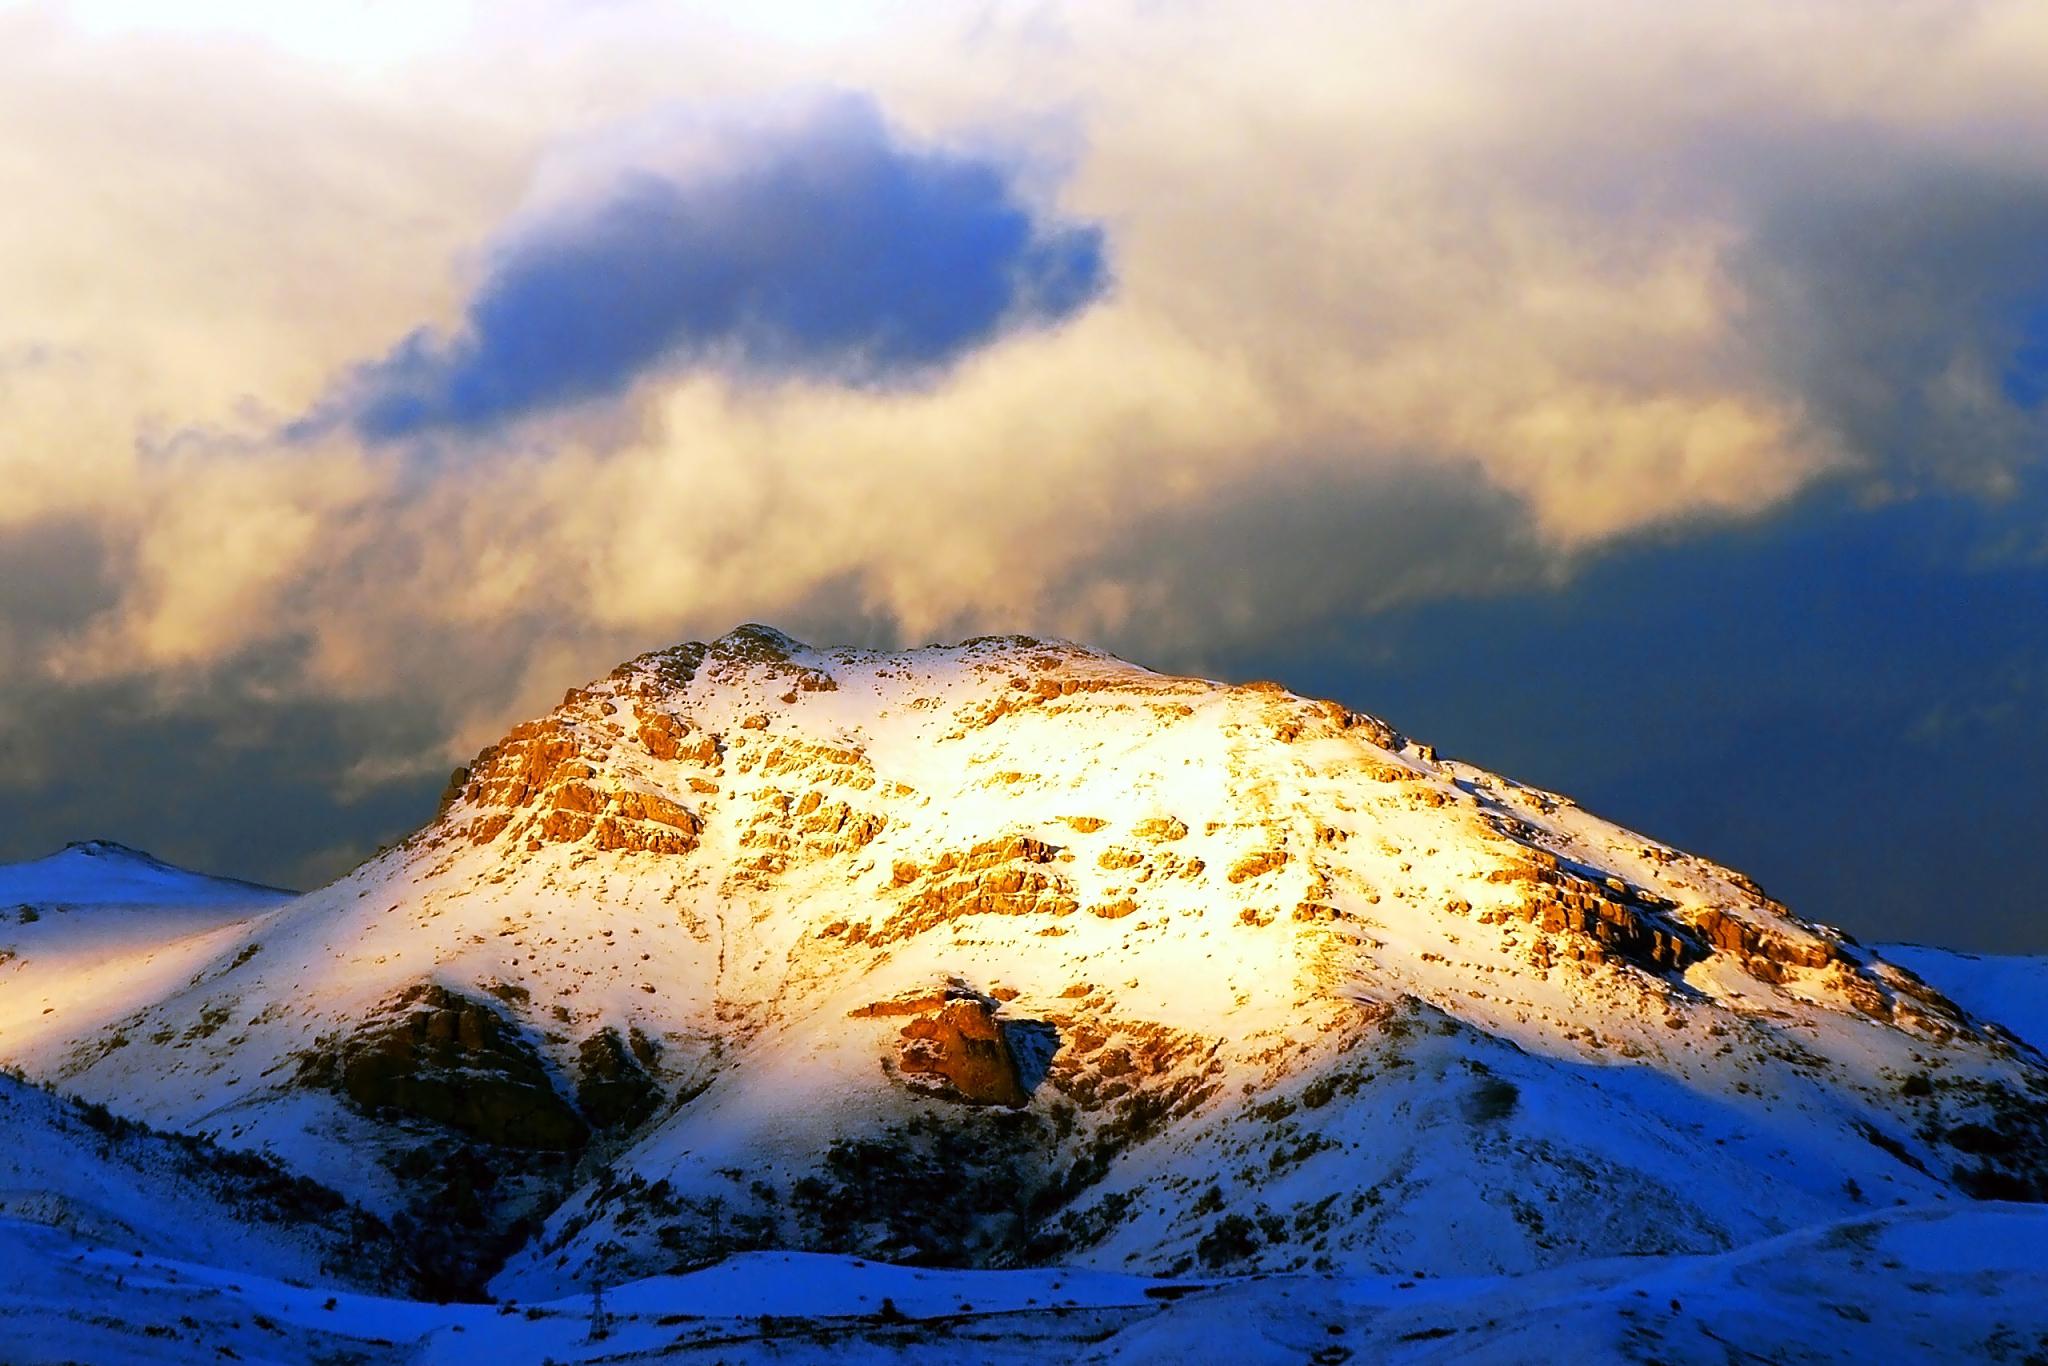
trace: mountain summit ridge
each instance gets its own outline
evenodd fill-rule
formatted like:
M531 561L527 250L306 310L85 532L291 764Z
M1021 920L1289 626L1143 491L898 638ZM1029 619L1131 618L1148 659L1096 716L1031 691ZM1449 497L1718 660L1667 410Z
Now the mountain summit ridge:
M466 1223L460 1278L523 1296L775 1246L971 1264L1078 1262L1120 1269L1509 1271L1619 1253L1718 1250L1875 1204L2048 1194L2041 1057L1839 931L1799 919L1741 874L1593 816L1565 798L1446 758L1375 717L1282 688L1162 675L1084 645L1009 635L904 651L818 649L756 624L632 659L504 736L456 773L433 820L400 845L223 942L210 967L107 1027L48 1033L16 1059L90 1096L273 1152L393 1219Z

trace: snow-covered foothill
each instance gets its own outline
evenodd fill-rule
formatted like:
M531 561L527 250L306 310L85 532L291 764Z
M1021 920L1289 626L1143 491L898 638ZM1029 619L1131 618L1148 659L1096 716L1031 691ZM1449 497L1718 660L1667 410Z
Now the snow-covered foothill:
M74 1038L102 1027L141 1001L170 991L217 955L220 944L292 899L294 893L244 881L191 872L109 840L78 841L47 857L0 866L0 1049L13 1055L32 1050L44 1040Z
M376 1297L83 1244L58 1231L0 1217L0 1262L20 1269L0 1290L0 1337L16 1366L86 1360L105 1366L240 1361L353 1361L365 1366L461 1366L473 1362L827 1362L1156 1364L1202 1360L1297 1366L1302 1362L1645 1363L1716 1366L1733 1361L1968 1363L2026 1359L2048 1339L2048 1208L1991 1204L1899 1210L1818 1226L1724 1254L1605 1260L1510 1277L1296 1276L1164 1280L1059 1269L992 1271L917 1269L815 1254L744 1254L698 1272L636 1281L545 1301L446 1306Z

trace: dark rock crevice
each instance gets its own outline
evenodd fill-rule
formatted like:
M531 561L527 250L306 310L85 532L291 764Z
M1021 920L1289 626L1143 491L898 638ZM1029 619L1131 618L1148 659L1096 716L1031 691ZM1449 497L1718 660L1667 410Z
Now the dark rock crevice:
M382 1017L364 1023L346 1037L304 1056L297 1077L303 1083L335 1089L360 1109L373 1115L390 1112L439 1124L486 1143L509 1148L569 1152L581 1149L589 1138L589 1124L559 1092L547 1064L498 1008L430 983L407 989Z

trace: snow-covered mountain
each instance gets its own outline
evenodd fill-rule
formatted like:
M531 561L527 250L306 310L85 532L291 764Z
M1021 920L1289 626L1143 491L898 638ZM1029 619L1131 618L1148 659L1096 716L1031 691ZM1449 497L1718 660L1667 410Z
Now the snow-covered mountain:
M431 824L335 884L221 930L169 974L134 976L118 1011L19 1033L0 1022L0 1053L36 1075L157 1123L264 1150L421 1235L444 1280L533 1300L606 1279L679 1271L748 1248L790 1248L971 1266L1066 1265L1185 1276L1270 1271L1446 1276L1520 1272L1622 1253L1712 1254L1823 1222L1898 1206L2048 1194L2048 1064L2028 1045L1842 933L1800 920L1741 875L1610 823L1557 796L1450 760L1374 718L1272 686L1165 677L1075 644L1006 637L898 653L813 649L760 626L642 657L568 695L459 770ZM27 958L0 992L48 995L64 979Z
M0 867L0 1050L11 1056L33 1050L41 1041L77 1037L133 1009L135 1002L169 992L207 962L242 928L290 900L293 893L248 882L190 872L109 840L79 841L48 857Z
M284 890L231 878L204 875L171 865L149 854L108 840L77 841L42 859L0 866L0 906L17 911L22 907L58 911L83 908L188 908L233 906L268 907L294 894Z

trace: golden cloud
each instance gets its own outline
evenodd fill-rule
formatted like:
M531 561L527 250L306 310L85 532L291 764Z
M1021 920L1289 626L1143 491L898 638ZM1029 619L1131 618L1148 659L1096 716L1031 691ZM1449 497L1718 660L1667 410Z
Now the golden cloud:
M1695 520L1752 516L1869 457L1759 339L1758 226L1773 198L1808 192L1840 139L2047 180L2048 18L2028 4L1492 5L1074 6L923 20L822 45L753 40L714 54L657 19L572 30L548 60L514 60L488 41L372 75L196 38L89 38L40 10L0 19L0 298L0 535L62 518L90 522L105 548L112 604L17 651L14 676L77 680L208 669L276 640L304 641L297 687L350 698L412 688L445 699L456 749L614 654L750 618L816 620L908 638L979 627L1165 641L1194 656L1220 632L1288 631L1319 611L1551 574L1618 536ZM350 369L418 327L456 319L495 233L534 191L575 186L574 150L677 98L766 94L825 81L866 89L917 135L1004 151L1033 192L1106 227L1114 288L1066 325L1002 337L926 383L881 388L654 369L620 400L412 446L278 435ZM1317 581L1251 508L1270 496L1345 509L1318 547ZM1145 558L1125 553L1139 536L1201 542Z

